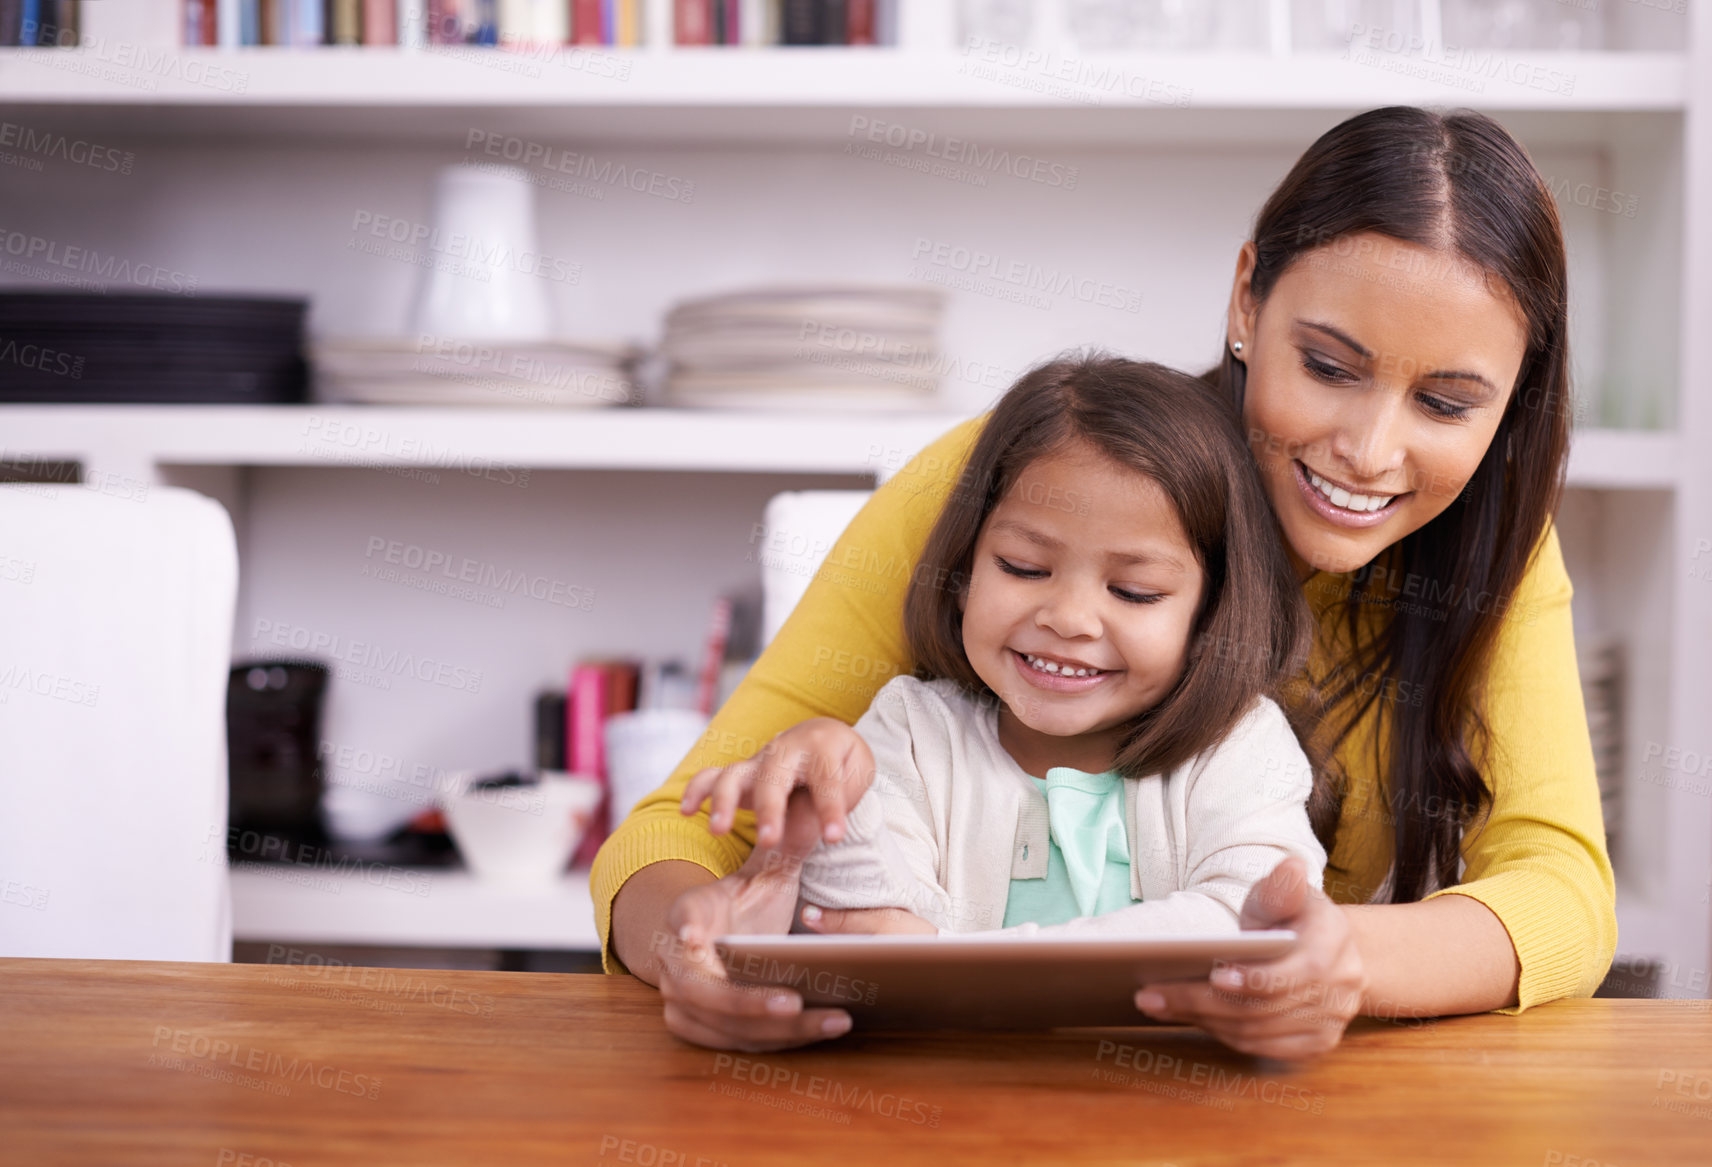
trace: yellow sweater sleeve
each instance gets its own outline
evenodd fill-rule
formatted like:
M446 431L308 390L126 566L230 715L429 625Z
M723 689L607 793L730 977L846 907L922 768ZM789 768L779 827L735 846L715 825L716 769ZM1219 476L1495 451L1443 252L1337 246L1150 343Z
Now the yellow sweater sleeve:
M1592 749L1579 682L1570 612L1571 587L1554 527L1548 529L1506 616L1491 665L1486 706L1491 738L1486 756L1486 778L1494 796L1488 819L1463 839L1464 883L1433 894L1465 894L1486 905L1505 925L1521 963L1517 1006L1499 1012L1518 1013L1534 1005L1569 996L1591 996L1609 967L1617 942L1614 878L1607 852Z
M677 810L685 786L696 771L753 755L779 732L813 716L833 716L853 725L888 678L912 670L903 634L902 613L909 580L932 527L980 431L984 415L959 424L925 449L875 492L838 539L789 618L712 721L700 742L661 786L641 800L599 849L591 873L591 887L605 970L624 971L611 946L612 899L630 876L654 861L689 860L722 877L740 867L755 843L754 814L740 811L729 835L711 835L705 809L687 818Z

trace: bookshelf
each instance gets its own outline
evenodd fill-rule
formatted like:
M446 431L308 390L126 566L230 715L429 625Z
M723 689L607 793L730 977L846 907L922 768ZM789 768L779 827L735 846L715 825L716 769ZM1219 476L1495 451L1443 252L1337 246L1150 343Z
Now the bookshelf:
M527 745L527 695L577 654L693 652L710 597L758 577L748 539L776 490L872 485L898 458L979 409L1030 361L1087 342L1199 369L1216 353L1232 257L1259 202L1311 138L1350 112L1385 103L1468 104L1495 114L1527 144L1558 195L1571 254L1579 422L1560 527L1575 586L1578 636L1618 638L1628 662L1624 831L1617 848L1622 956L1663 959L1683 993L1712 963L1712 796L1647 756L1652 748L1709 751L1712 661L1712 360L1699 342L1712 315L1712 227L1690 210L1712 205L1712 30L1664 9L1618 4L1611 52L1514 55L1475 92L1440 75L1320 55L1243 51L1085 56L1069 68L1071 88L1041 86L1040 70L981 74L958 48L952 3L906 3L896 49L675 49L650 31L648 45L538 63L498 50L180 49L172 3L88 4L103 49L0 50L0 120L133 152L130 173L0 164L0 224L10 233L88 246L197 274L201 289L309 294L317 335L383 335L400 331L415 272L350 251L352 216L364 210L425 218L434 170L470 157L473 134L520 139L694 182L694 201L671 202L604 185L539 192L543 245L583 263L584 283L555 291L563 328L579 337L650 339L674 299L774 279L910 282L921 239L966 244L1140 288L1142 311L1128 315L1065 299L1038 311L964 289L949 301L944 346L974 372L949 376L937 411L918 415L788 416L649 409L600 411L30 406L0 408L5 456L73 458L107 482L181 482L221 498L237 520L244 573L236 651L249 652L257 620L284 622L441 655L494 677L482 695L346 686L330 702L327 737L457 769L522 763ZM454 601L359 583L365 539L379 533L586 581L603 597L597 618L576 623L523 607L474 618ZM1073 191L966 164L954 175L923 173L924 149L888 147L862 158L865 130L878 123L1045 158L1080 175ZM461 462L531 469L527 490L458 471ZM350 908L339 939L391 936L380 916ZM237 897L274 922L294 918L275 890ZM344 445L353 426L411 440L373 452ZM466 943L474 933L428 926L410 942ZM0 283L31 283L6 254L0 254ZM1574 77L1570 91L1505 78ZM111 72L119 44L134 63Z

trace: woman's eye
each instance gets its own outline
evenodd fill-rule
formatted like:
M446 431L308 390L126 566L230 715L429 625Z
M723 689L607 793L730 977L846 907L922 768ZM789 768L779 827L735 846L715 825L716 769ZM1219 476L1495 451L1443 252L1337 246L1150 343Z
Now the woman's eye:
M1042 578L1047 574L1044 570L1020 567L1006 560L1002 557L995 556L995 563L1002 571L1021 578L1030 579Z
M1436 416L1451 419L1462 419L1469 414L1471 407L1422 393L1418 398L1426 408Z
M1303 353L1303 366L1310 374L1323 381L1340 384L1352 384L1360 378L1341 367L1319 360L1310 354Z
M1151 604L1163 599L1163 595L1155 593L1137 593L1114 587L1109 590L1115 595L1127 602L1142 604Z

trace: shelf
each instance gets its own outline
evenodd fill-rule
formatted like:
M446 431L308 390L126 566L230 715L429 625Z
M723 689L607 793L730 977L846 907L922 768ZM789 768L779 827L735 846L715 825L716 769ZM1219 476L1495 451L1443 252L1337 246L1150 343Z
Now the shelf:
M356 871L297 870L289 865L242 863L231 871L234 935L237 940L411 946L599 951L587 871L569 872L556 887L538 892L518 892L483 883L464 870L397 869L391 886L369 880Z
M66 458L121 473L142 475L157 465L417 467L476 473L502 468L853 474L888 476L909 456L964 419L964 415L937 413L798 414L652 408L565 410L330 406L200 406L0 405L8 457Z
M1064 55L1048 52L1020 63L1003 52L818 49L623 51L562 47L557 58L491 49L187 49L110 44L75 50L0 50L0 106L31 107L32 125L73 123L149 136L245 134L462 143L472 120L491 130L637 142L847 141L850 111L911 111L927 126L1013 138L1049 135L1087 141L1201 140L1204 135L1253 141L1295 124L1323 129L1324 115L1389 104L1474 105L1493 112L1546 115L1681 112L1689 89L1686 57L1676 53L1470 54L1453 66L1396 56L1352 60L1330 53L1280 57L1258 53Z
M62 458L132 474L157 465L375 467L413 467L477 473L493 468L848 474L890 476L907 457L970 416L945 412L801 414L676 409L522 410L334 406L0 405L9 458ZM1593 489L1673 489L1677 483L1681 443L1676 434L1615 430L1581 430L1572 438L1568 485Z

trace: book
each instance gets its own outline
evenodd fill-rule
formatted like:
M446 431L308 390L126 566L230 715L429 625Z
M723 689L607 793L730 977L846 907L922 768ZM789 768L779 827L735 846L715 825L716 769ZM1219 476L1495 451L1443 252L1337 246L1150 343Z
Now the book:
M496 11L497 35L501 44L525 44L534 42L533 13L529 0L497 0Z
M739 24L740 28L740 44L751 47L759 47L775 43L777 36L775 27L778 5L777 0L739 0L740 6Z
M285 0L289 5L287 44L297 47L307 47L318 46L324 43L326 34L324 6L322 0Z
M782 0L780 42L785 45L813 45L822 43L822 30L823 0Z
M399 6L395 0L363 0L361 20L361 43L365 45L394 45L398 43L397 22Z
M566 771L566 693L562 691L544 691L537 695L534 714L535 743L534 754L534 766L537 771Z
M558 45L566 43L569 39L570 11L570 0L527 0L529 11L528 23L530 28L529 39L534 43L546 45Z
M704 46L714 43L714 0L675 0L675 44L689 46Z
M823 0L824 5L821 17L821 43L828 45L842 45L847 43L848 15L848 0Z
M618 24L615 40L615 44L626 47L636 47L642 44L643 38L641 29L643 0L616 0L618 7Z
M601 0L571 0L571 24L570 35L571 43L578 45L599 45L608 43L603 25L603 10Z
M854 46L870 46L877 43L876 12L877 0L846 0L848 10L845 43Z
M24 47L37 46L42 24L41 0L23 0L18 19L18 37L14 43ZM188 0L189 3L199 5L199 0ZM200 41L186 43L201 43Z
M718 687L721 668L724 661L731 630L733 603L731 598L722 596L714 602L708 635L704 650L702 668L698 684L696 709L705 716L711 716Z
M430 20L427 0L398 0L396 8L396 38L400 47L419 48L429 43Z
M283 36L284 26L284 9L289 0L257 0L257 13L258 45L277 45L285 43Z
M214 23L216 44L223 48L233 48L241 46L241 0L217 0Z
M38 45L49 44L61 47L72 47L81 44L81 0L54 0L54 22L53 35L45 38L38 36Z
M325 38L326 43L338 45L360 45L362 41L362 0L328 0L326 16Z
M637 662L625 660L585 660L572 667L567 696L566 744L567 768L573 774L593 778L605 788L608 784L604 748L604 732L606 717L635 708L640 667ZM604 793L588 831L572 861L573 866L587 866L610 830L610 790Z
M0 0L0 46L16 46L20 44L22 28L22 0Z

